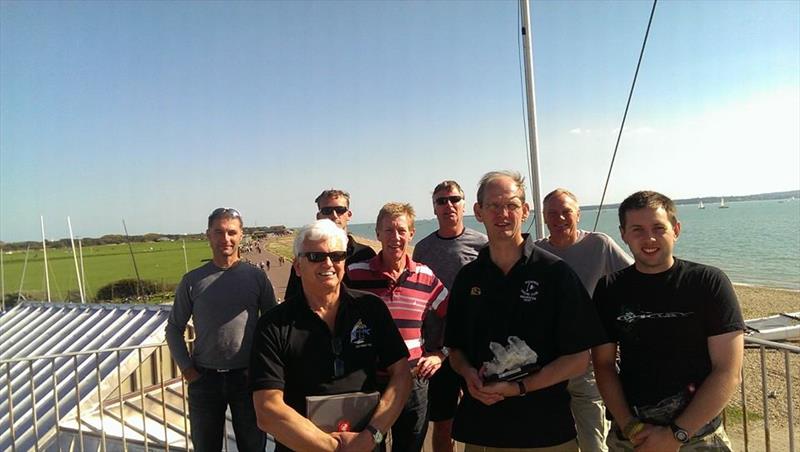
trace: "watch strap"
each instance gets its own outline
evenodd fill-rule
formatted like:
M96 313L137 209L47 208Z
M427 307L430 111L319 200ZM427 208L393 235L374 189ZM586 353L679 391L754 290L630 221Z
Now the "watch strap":
M676 424L676 423L672 422L669 426L673 433L674 438L679 442L683 444L687 444L690 441L691 437L687 431Z

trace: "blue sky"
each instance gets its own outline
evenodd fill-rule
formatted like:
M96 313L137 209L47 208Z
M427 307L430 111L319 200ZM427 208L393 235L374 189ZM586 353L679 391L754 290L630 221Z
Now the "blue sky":
M324 188L341 187L352 192L354 222L371 222L385 201L411 201L422 218L433 217L429 192L441 179L458 179L472 203L478 177L491 169L527 170L519 63L516 1L390 2L9 2L0 3L0 241L38 239L40 215L44 215L49 238L65 237L67 214L78 237L121 232L123 217L131 233L202 231L209 211L218 206L239 207L249 225L301 225L314 217L314 197ZM638 189L655 189L675 198L747 194L800 188L800 2L660 1L606 200L615 203ZM598 203L651 6L651 2L532 2L532 13L542 188L570 187L585 204Z

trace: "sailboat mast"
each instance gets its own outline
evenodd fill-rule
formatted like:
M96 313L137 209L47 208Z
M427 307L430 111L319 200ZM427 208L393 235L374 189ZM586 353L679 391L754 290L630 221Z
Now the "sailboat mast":
M42 235L43 258L44 260L44 269L46 285L47 301L51 303L51 294L49 278L49 274L47 257L45 232L43 216L40 216L41 229Z
M71 224L70 218L68 215L67 219L69 231L73 257L75 267L76 271L76 276L80 295L81 303L85 303L85 296L82 284L80 270L78 264L78 259L77 255L74 241L74 237Z
M532 51L532 35L529 18L530 8L529 0L520 0L520 6L522 14L522 37L526 85L527 117L528 121L530 162L531 167L530 182L533 201L533 216L537 240L544 237L543 219L541 201L541 186L538 155L538 138L536 122L536 109L535 96L534 73Z

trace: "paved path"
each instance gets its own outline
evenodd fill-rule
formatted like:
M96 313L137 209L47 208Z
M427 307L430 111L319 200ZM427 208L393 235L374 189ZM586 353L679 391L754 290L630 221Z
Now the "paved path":
M273 285L277 299L283 301L290 272L292 268L291 262L284 262L283 265L279 265L279 257L268 251L262 245L262 251L260 254L255 251L248 252L242 254L242 258L247 260L256 265L263 262L265 266L265 271ZM266 262L270 261L270 269L266 271Z

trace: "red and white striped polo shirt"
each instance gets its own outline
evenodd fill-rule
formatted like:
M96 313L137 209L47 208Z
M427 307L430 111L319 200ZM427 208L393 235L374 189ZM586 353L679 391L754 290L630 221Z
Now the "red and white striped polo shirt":
M422 355L423 336L422 325L426 315L435 315L443 324L447 309L448 291L427 265L415 262L406 254L405 269L396 281L385 271L381 269L381 252L372 259L351 264L347 268L345 283L349 288L374 293L385 302L405 342L410 354L409 360L413 366ZM441 338L431 338L426 335L425 340L434 343L442 343ZM438 334L442 334L443 328L430 328Z

